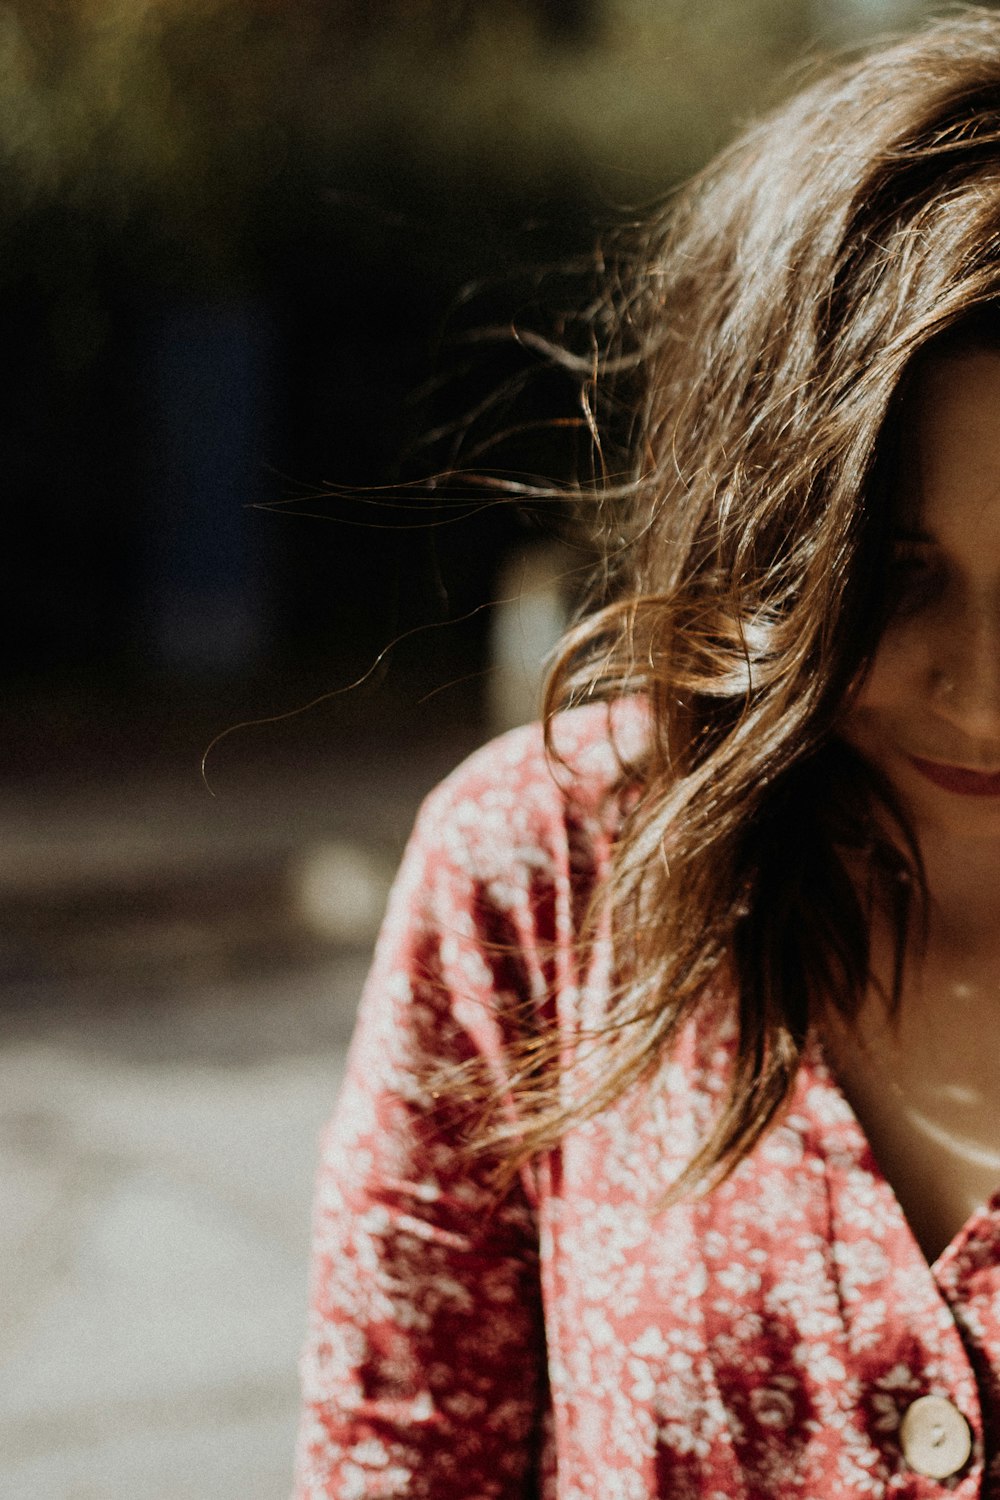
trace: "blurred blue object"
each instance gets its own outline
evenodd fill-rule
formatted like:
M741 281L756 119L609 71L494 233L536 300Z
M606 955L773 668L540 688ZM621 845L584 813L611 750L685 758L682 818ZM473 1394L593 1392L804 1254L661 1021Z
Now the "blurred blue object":
M148 585L144 591L148 644L159 666L179 675L224 674L245 669L261 655L269 630L262 564L253 544L248 511L260 494L263 456L273 419L276 333L267 311L257 301L229 300L170 306L151 326L147 356L150 450L149 522L143 549Z

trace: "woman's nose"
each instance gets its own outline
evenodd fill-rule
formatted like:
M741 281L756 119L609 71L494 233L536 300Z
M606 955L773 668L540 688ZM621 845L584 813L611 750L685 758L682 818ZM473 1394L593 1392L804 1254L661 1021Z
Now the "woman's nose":
M980 611L948 631L932 667L932 686L938 711L972 740L987 740L1000 749L1000 605Z

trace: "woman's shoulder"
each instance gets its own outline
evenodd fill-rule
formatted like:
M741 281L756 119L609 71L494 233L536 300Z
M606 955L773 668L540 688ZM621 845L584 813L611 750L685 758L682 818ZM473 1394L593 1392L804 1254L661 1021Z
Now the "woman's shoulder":
M456 855L475 853L503 863L572 844L607 842L617 832L626 789L635 779L634 763L641 758L648 722L648 713L639 698L573 707L554 716L547 733L540 722L509 731L474 752L433 790L421 809L415 836L420 840L447 844Z
M465 1026L494 1025L498 996L514 997L513 1010L506 1001L499 1008L521 1016L521 1002L545 1002L555 961L565 991L575 986L575 939L583 930L594 894L607 874L622 815L631 760L641 754L644 713L637 703L584 706L556 716L547 737L541 724L514 730L478 749L432 792L421 809L391 897L376 958L375 989L417 999L433 1030L461 998ZM444 1045L438 1036L428 1044L437 1055Z
M440 1059L449 1051L448 1029L456 1020L480 1050L498 1052L496 1026L523 1026L527 1006L546 1004L554 985L567 995L577 987L575 938L582 932L594 893L605 877L621 818L619 789L625 785L629 761L642 747L642 712L635 704L578 708L557 716L547 736L539 724L512 731L477 750L429 795L421 810L391 895L362 1012L386 1048L394 1034L420 1035L420 1049Z

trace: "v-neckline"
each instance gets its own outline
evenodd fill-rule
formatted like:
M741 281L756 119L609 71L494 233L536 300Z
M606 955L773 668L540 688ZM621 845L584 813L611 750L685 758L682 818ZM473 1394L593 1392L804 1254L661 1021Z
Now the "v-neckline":
M841 1081L819 1029L814 1026L810 1032L802 1062L815 1081L820 1083L834 1095L838 1103L844 1127L853 1139L854 1153L859 1161L864 1161L865 1167L881 1192L889 1198L919 1259L940 1286L949 1266L977 1234L1000 1216L1000 1184L974 1208L939 1252L932 1257L925 1252L893 1183L886 1173L857 1111Z

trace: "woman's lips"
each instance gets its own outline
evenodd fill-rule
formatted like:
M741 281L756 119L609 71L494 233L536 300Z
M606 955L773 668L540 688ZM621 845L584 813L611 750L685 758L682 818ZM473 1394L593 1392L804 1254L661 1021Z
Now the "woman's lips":
M927 779L936 785L959 795L985 797L1000 797L1000 772L987 773L919 758L915 756L909 756L910 763Z

